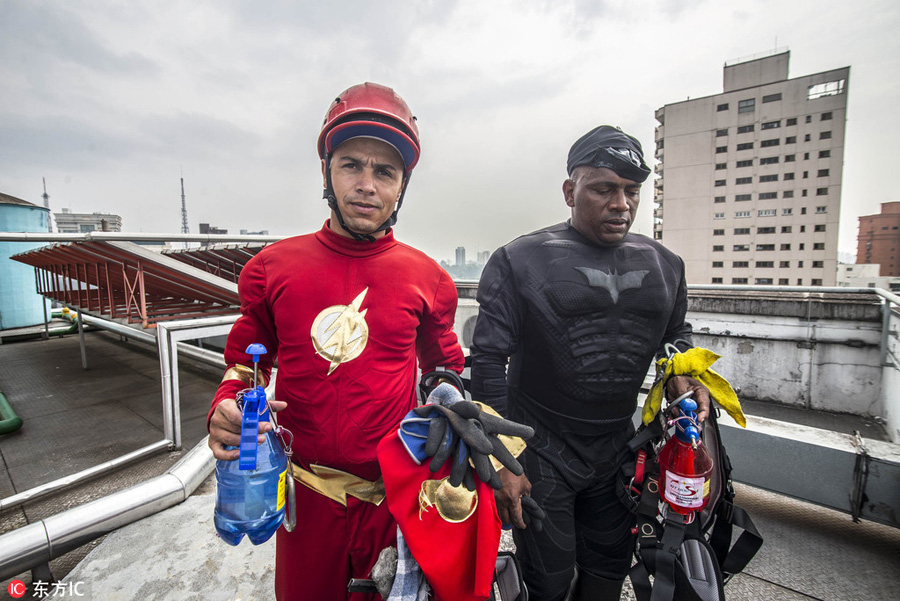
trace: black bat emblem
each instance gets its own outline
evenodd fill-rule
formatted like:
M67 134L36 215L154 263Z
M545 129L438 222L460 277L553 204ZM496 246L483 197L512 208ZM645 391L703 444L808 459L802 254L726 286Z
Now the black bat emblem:
M632 271L619 275L614 271L608 273L595 269L584 267L575 267L575 269L585 275L589 286L593 287L606 289L609 293L614 304L616 304L620 293L626 290L634 288L640 288L644 277L650 272L648 270Z

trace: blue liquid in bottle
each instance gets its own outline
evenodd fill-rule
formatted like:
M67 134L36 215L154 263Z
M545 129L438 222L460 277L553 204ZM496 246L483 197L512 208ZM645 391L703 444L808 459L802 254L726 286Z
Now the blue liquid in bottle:
M216 461L217 494L214 516L215 528L222 539L233 547L240 542L245 534L255 546L269 540L282 523L285 513L285 478L289 477L285 453L274 432L268 432L263 443L256 444L258 428L256 421L269 421L268 407L260 414L259 407L265 407L265 393L262 386L244 393L243 400L244 422L242 426L241 458L234 461Z

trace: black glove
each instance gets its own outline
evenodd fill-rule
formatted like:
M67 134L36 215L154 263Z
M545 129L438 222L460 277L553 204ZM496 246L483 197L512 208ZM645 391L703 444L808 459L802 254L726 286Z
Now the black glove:
M441 416L432 416L425 452L433 458L428 468L436 472L452 455L454 459L449 481L451 485L456 486L465 481L470 490L474 487L474 481L468 475L467 464L469 455L478 476L482 481L499 490L503 486L490 461L491 454L505 467L516 475L523 474L523 468L498 438L500 434L525 438L533 436L534 430L530 427L483 412L474 402L459 400L448 406L434 404L415 408L414 412L421 417L429 417L434 409Z
M523 520L528 527L534 528L536 532L542 532L542 521L546 518L546 513L531 496L523 496L520 500L523 512Z

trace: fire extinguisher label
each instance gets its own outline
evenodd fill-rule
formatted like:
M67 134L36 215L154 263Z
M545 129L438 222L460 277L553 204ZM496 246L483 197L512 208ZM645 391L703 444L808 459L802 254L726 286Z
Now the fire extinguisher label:
M690 509L700 508L703 503L704 494L708 494L709 487L708 482L704 477L690 477L680 476L666 469L666 488L664 492L665 498L669 503Z

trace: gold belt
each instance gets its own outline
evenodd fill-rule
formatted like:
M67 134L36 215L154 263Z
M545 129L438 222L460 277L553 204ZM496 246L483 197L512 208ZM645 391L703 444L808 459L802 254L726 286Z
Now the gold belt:
M380 478L373 482L343 471L321 465L311 464L311 471L291 462L292 474L294 479L311 489L345 506L347 505L347 494L360 500L377 505L381 504L385 497L384 481Z

